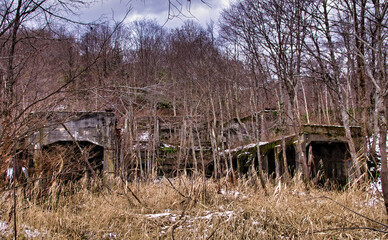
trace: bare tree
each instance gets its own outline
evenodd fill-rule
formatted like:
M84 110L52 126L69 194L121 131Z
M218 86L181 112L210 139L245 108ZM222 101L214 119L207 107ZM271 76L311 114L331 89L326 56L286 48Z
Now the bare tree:
M339 105L340 112L342 123L345 128L345 134L348 141L349 149L352 161L354 167L352 171L358 176L360 176L360 164L357 155L356 147L351 134L348 108L346 106L346 98L344 94L343 80L344 78L344 69L340 69L343 64L344 56L339 54L339 49L342 47L337 43L339 39L338 30L336 27L340 26L336 23L337 19L335 17L334 12L339 13L339 7L327 1L320 1L313 5L309 14L311 14L313 21L312 30L310 34L310 40L306 46L310 54L316 59L319 64L319 68L318 72L321 74L321 78L333 92Z
M373 6L368 17L372 21L372 41L373 45L368 45L367 48L371 50L372 59L369 64L365 64L368 77L369 77L376 89L375 96L375 110L376 114L374 115L376 124L375 123L379 136L379 142L381 162L381 178L383 194L387 212L388 214L388 178L387 155L388 150L386 145L387 141L387 123L388 89L387 69L386 65L387 59L386 60L387 52L387 26L388 2L384 1L372 0L372 6ZM363 59L363 61L368 61L367 56L363 55L361 51L360 55Z
M247 0L236 3L230 10L224 12L222 17L224 22L222 28L227 38L234 38L242 40L241 46L246 57L250 58L252 63L256 69L262 69L265 64L269 65L268 71L274 76L273 81L277 81L279 88L279 102L281 118L284 122L280 126L284 126L286 122L291 122L294 126L293 131L298 132L298 128L301 123L299 115L297 94L300 80L301 72L303 40L306 31L305 16L302 6L308 4L308 1L303 2L297 1L284 1L280 2ZM299 161L303 167L303 172L307 178L307 167L304 154L300 145L300 140L298 140L298 153ZM283 139L283 160L286 175L288 172L285 144ZM289 100L289 107L287 111L286 110L284 91L288 94ZM282 127L283 137L286 130ZM262 75L264 71L259 71Z

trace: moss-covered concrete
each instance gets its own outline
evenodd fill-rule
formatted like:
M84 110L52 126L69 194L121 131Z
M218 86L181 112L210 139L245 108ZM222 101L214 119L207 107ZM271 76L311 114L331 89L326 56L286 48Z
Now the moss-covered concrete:
M311 142L326 142L331 143L335 142L342 143L346 142L345 131L344 127L340 126L316 125L303 125L300 130L299 134L301 141L302 147L305 154L307 153L307 149L306 149ZM238 171L245 174L257 156L257 145L250 147L243 147L239 150L234 153L233 158L235 162L236 160ZM271 151L275 151L281 144L282 139L279 138L265 144L260 144L260 148L261 158L264 159L267 154ZM296 134L290 136L286 136L285 139L286 148L296 148L297 136ZM356 143L360 141L361 137L361 128L357 127L351 127L352 135ZM274 158L280 158L278 159L271 159L265 158L269 161L275 161L275 165L276 164L280 166L282 159L282 154L281 153L277 154L276 153ZM300 168L299 163L295 163L295 168ZM297 154L296 151L292 154ZM294 159L297 159L296 155ZM341 162L341 159L337 160Z

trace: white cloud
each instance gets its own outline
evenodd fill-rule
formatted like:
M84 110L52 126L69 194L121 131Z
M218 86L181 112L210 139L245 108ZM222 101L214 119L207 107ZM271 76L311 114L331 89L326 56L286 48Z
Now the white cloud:
M178 0L182 3L181 7L183 16L178 17L167 21L168 17L168 0L134 0L129 2L121 0L102 0L85 9L81 9L80 20L89 22L100 18L102 20L111 20L120 21L124 16L127 9L131 6L132 8L125 22L130 22L137 19L147 18L148 19L156 19L161 26L165 23L165 27L172 28L181 26L185 20L190 19L195 21L199 21L200 24L204 26L212 20L217 22L220 12L225 8L229 6L229 0L205 0L208 5L205 4L198 0L191 0L191 5L185 0ZM173 3L177 4L177 0L172 0Z

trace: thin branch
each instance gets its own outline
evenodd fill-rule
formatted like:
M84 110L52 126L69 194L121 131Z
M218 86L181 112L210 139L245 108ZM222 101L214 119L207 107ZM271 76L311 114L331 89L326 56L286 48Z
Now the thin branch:
M331 198L326 196L319 196L321 197L316 197L312 199L326 199L331 201L347 210L357 215L370 221L385 227L388 228L388 225L387 225L383 223L370 218L351 209Z
M374 231L382 233L384 233L388 234L388 231L378 229L369 227L341 227L339 228L331 228L319 230L314 231L310 234L322 233L332 231L336 231L353 230L367 230Z

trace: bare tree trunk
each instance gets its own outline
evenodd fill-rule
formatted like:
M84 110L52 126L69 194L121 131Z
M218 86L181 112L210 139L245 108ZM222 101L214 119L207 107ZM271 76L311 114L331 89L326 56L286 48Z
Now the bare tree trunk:
M278 110L280 115L281 123L281 127L280 125L281 131L281 145L284 171L283 173L285 178L288 178L289 176L288 168L286 151L285 134L285 126L286 122L284 114L284 100L283 91L282 87L283 85L280 81L279 91L280 99L278 99ZM280 166L278 166L277 169L278 170L277 175L280 174ZM279 156L278 161L280 161L280 157Z
M193 125L195 125L195 123L194 119L192 106L190 106L190 119L191 117L189 128L189 135L191 147L193 162L194 160L194 175L196 176L198 172L198 161L196 155L195 145L194 136L194 130Z
M183 127L181 135L181 149L180 156L178 161L179 165L178 168L179 170L182 166L182 160L183 162L183 169L184 175L187 175L187 157L188 159L187 152L187 120L185 116L183 118Z
M229 141L227 144L227 148L228 152L227 156L229 161L229 163L231 174L231 183L234 184L234 179L236 178L233 166L233 157L231 151L230 140ZM228 132L228 139L232 139L231 138L231 136L229 130Z
M219 99L220 117L220 124L221 128L220 130L221 136L220 134L221 140L220 138L221 146L221 151L225 152L224 134L224 116L222 102L220 97ZM230 170L228 164L227 158L224 155L224 162L225 166L224 166L226 171L226 175L228 175Z
M360 89L360 100L361 106L360 111L362 126L362 136L364 136L363 140L364 154L365 156L367 153L367 146L368 142L366 138L368 135L367 104L366 93L366 82L365 61L362 56L365 56L365 44L366 40L365 21L365 17L367 0L360 0L362 1L353 0L351 4L347 5L352 7L353 24L355 32L356 50L356 63L357 67L356 71L357 73L358 85Z
M379 137L379 116L378 101L380 101L379 98L378 94L376 93L374 97L375 103L375 105L373 113L373 140L371 148L372 148L373 153L375 153L375 150L377 145L377 141Z
M216 120L217 122L215 110L213 99L213 98L211 95L213 93L210 93L210 104L211 104L213 120L212 118L212 124L210 128L210 135L211 143L213 151L213 159L214 163L215 177L218 178L221 176L221 170L219 164L218 147L217 143L216 128Z
M306 115L307 124L310 124L309 112L308 108L306 95L304 87L302 81L301 84L303 95L305 109Z
M204 159L203 150L201 142L201 136L198 129L197 125L195 125L195 128L198 140L198 145L200 154L202 169L202 173L204 179L205 177L205 164Z
M326 85L325 98L325 109L327 117L327 120L329 125L331 124L330 117L329 105L328 94L329 96L328 92L328 88Z
M374 18L376 27L376 42L377 48L376 48L378 76L378 80L375 79L370 70L368 74L375 85L376 89L376 108L378 109L379 125L379 131L380 137L379 141L381 160L381 178L383 194L387 215L388 213L388 177L387 154L388 149L386 144L387 138L387 113L388 91L388 82L386 72L386 63L384 55L385 53L383 48L384 44L383 31L383 22L387 13L388 9L388 2L381 3L377 1L373 1L375 14Z
M233 166L233 157L230 150L231 150L231 143L232 139L231 138L231 134L229 130L228 133L228 144L227 142L228 154L229 164L231 172L231 180L232 184L234 183L234 179L236 179L236 178ZM226 89L226 87L225 86L226 98L226 111L227 119L232 119L232 103L231 105L232 98L230 93L230 89Z
M327 3L323 3L324 19L325 29L325 33L330 53L330 62L334 71L334 80L338 98L338 100L340 107L340 112L345 130L345 134L348 141L349 150L351 157L352 161L353 169L356 175L355 177L360 176L361 172L360 171L360 166L358 162L357 156L357 152L355 146L351 133L349 122L349 118L348 113L346 110L345 102L343 98L343 94L341 85L340 80L340 72L338 64L335 56L335 52L334 45L332 41L331 31L329 21L329 17L327 7Z
M338 100L340 107L340 111L343 123L345 130L345 135L348 141L349 151L352 159L352 163L354 167L353 171L356 175L355 176L356 178L361 175L361 171L360 167L361 167L358 161L357 153L355 145L351 134L351 130L349 124L349 118L348 113L344 104L342 93L340 87L337 88L339 98Z
M384 99L381 97L379 97L379 102L377 103L379 111L379 120L380 124L379 133L380 137L379 139L379 143L381 162L381 179L383 195L386 209L386 210L388 214L388 176L387 155L387 121L386 106L384 106Z

